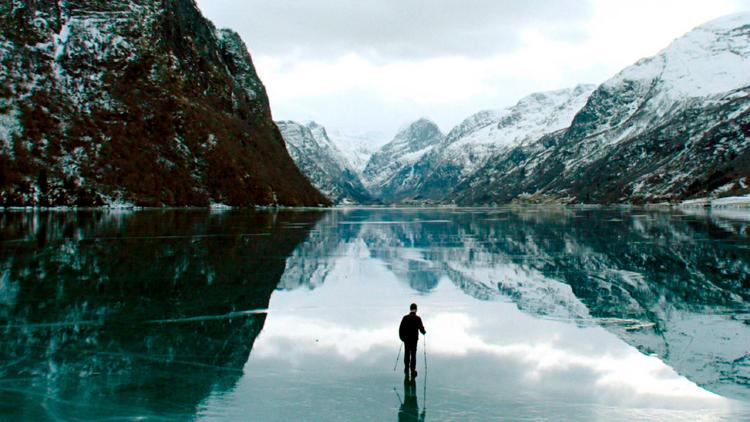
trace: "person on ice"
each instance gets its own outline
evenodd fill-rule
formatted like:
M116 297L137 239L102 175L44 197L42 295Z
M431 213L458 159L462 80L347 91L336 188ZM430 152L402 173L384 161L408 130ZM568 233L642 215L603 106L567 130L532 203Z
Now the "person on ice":
M399 336L401 341L403 341L405 349L404 358L404 375L409 376L409 368L411 371L411 377L414 378L417 376L416 365L416 355L419 336L419 332L426 336L426 332L421 319L417 314L417 305L413 302L410 306L410 313L403 317L399 329Z

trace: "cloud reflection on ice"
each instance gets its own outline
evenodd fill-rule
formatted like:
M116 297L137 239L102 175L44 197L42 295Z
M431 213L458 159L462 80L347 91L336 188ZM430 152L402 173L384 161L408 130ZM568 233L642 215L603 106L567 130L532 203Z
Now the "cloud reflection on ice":
M463 420L556 418L566 420L731 420L748 413L746 407L730 398L746 397L742 382L743 366L730 363L745 353L747 326L733 314L746 301L733 280L744 273L745 261L736 257L737 249L715 247L698 223L675 217L614 211L588 214L576 211L514 213L501 209L504 219L485 220L494 211L396 210L356 210L331 213L288 260L281 284L272 297L267 322L255 346L234 400L271 393L270 399L251 404L258 415L345 420L337 417L363 411L367 419L388 420L389 396L400 376L392 371L398 346L397 325L411 301L418 302L427 330L429 371L420 370L420 387L430 399L428 419ZM424 343L419 344L418 369L424 364ZM409 224L413 220L441 220L441 224ZM721 358L709 363L712 351L721 351Z
M421 307L429 334L427 338L431 371L441 371L443 365L458 358L466 362L476 361L478 365L466 377L482 377L482 364L512 367L512 371L521 375L521 379L496 381L523 384L525 388L544 387L549 377L566 382L571 390L593 394L597 401L614 405L624 403L641 406L688 405L692 407L728 406L727 400L703 389L677 374L656 357L646 356L599 327L581 327L557 321L532 319L506 303L472 303L478 317L466 312L439 311L431 315L431 298L422 297ZM281 311L271 314L253 352L253 359L288 360L290 365L310 365L321 359L330 361L341 360L370 365L384 355L391 354L398 344L394 327L400 314L394 313L393 318L373 320L365 326L354 326L339 322L323 310L317 309L306 311ZM502 327L512 323L517 333L508 336ZM283 303L285 293L277 292L273 299ZM494 315L498 320L484 321Z

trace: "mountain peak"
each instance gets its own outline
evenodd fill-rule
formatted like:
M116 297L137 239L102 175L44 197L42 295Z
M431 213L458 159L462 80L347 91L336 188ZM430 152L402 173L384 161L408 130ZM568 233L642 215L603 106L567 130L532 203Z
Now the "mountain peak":
M518 101L514 106L499 110L485 110L471 115L450 131L445 140L446 147L461 140L466 141L458 144L462 145L475 143L498 146L512 144L517 141L540 136L544 133L548 133L568 126L572 120L574 115L583 105L596 86L591 84L580 84L575 87L550 91L532 93ZM498 128L505 131L498 132ZM453 150L451 154L458 152ZM480 156L485 154L473 154Z
M536 92L524 97L514 106L509 109L517 109L532 104L544 104L551 105L555 103L563 102L575 97L582 95L588 95L596 89L596 85L590 84L579 84L573 87L548 91Z
M426 143L431 143L436 139L444 136L438 125L431 120L423 117L401 128L394 138L393 143L401 144L405 142L412 144L414 148L420 148Z
M591 203L680 201L689 198L711 197L730 193L747 194L747 159L750 147L746 131L750 115L750 100L747 95L750 77L750 12L725 17L703 24L677 39L653 57L642 59L623 70L595 90L576 114L569 128L541 138L536 144L521 144L504 155L497 155L463 184L465 193L458 193L457 203L507 202L513 199ZM509 127L516 122L508 118Z
M413 130L434 129L440 130L436 123L430 119L426 117L420 117L420 118L411 122L405 124L400 127L396 135Z
M495 110L483 110L472 115L465 119L458 125L451 130L446 137L445 143L449 144L452 143L469 133L497 122L500 117L500 112Z
M326 128L314 121L311 121L306 124L306 126L312 133L318 141L318 142L327 144L330 148L336 149L329 137Z
M426 118L420 118L401 129L392 140L371 157L363 173L369 186L377 191L398 189L390 184L398 184L402 181L399 173L410 166L432 150L436 146L442 142L445 136L434 122Z

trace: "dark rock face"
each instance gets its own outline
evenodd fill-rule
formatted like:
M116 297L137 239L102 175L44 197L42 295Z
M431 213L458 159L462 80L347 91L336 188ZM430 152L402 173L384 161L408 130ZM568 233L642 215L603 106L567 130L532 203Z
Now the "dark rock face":
M309 184L288 156L282 138L272 120L268 99L243 42L233 31L218 30L202 16L193 0L159 0L71 1L17 1L0 3L0 189L0 202L4 205L99 205L122 202L148 206L207 205L212 202L240 205L267 204L298 205L328 204L328 200Z

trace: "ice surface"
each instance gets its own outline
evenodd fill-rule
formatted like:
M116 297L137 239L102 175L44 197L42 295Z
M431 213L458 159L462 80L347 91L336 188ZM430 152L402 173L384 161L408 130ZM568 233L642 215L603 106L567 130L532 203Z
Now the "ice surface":
M711 206L714 207L750 207L750 194L745 196L741 196L725 197L717 199L711 201Z
M552 420L742 420L749 416L747 390L750 300L743 283L750 275L750 244L746 233L747 220L701 214L633 209L339 209L326 212L262 212L230 209L220 213L196 210L123 212L7 212L0 221L0 314L5 330L0 337L3 377L0 418L57 419L300 420L388 420L413 411L435 420L537 419ZM392 370L398 349L397 324L411 302L417 302L428 333L419 345L416 391Z

